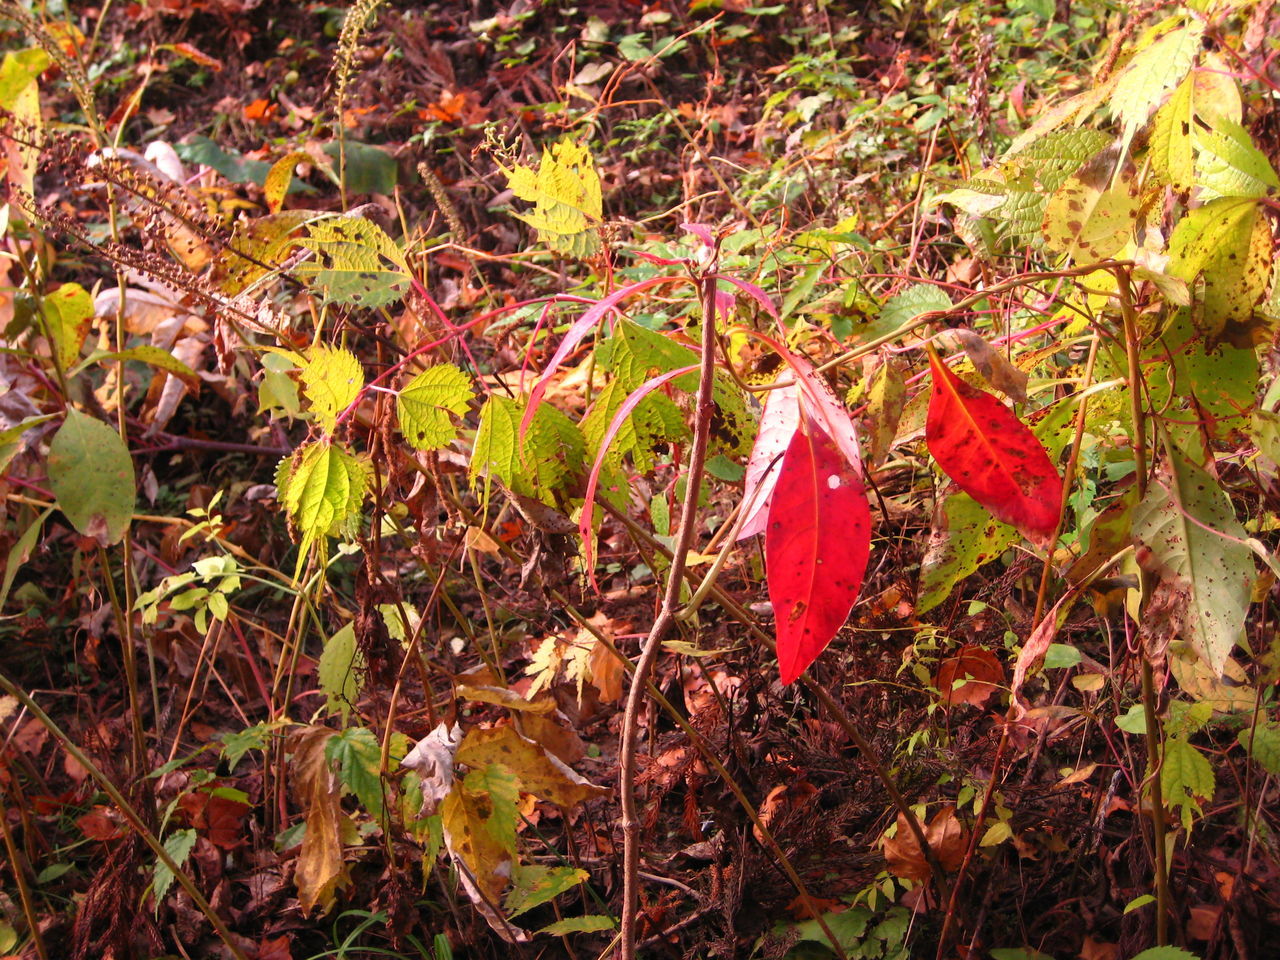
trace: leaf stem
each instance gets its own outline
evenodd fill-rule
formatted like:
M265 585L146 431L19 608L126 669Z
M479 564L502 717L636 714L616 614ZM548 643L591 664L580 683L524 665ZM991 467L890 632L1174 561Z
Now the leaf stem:
M640 821L636 807L635 786L638 719L648 680L664 637L676 621L684 579L685 561L692 543L697 516L698 496L706 458L713 409L712 393L715 359L715 307L716 277L710 273L699 279L703 310L702 325L702 352L694 420L694 435L689 456L685 500L661 609L644 642L629 689L620 737L619 758L620 763L619 784L624 842L623 880L624 884L620 954L622 960L635 960L637 927Z

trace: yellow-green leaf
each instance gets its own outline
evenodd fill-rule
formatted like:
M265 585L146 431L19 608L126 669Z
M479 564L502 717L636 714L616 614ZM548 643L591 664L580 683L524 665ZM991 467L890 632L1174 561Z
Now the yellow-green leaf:
M335 536L353 534L358 525L360 510L368 487L369 469L366 463L327 439L310 443L282 462L277 474L278 497L304 542L308 544L323 535Z
M539 238L554 250L580 259L593 255L599 247L598 226L602 218L602 197L600 180L588 148L567 138L544 150L537 170L519 164L510 170L503 168L513 192L518 198L535 204L533 212L515 215L537 230Z
M360 678L364 668L364 660L357 644L353 624L349 623L336 632L326 641L317 665L317 679L321 690L326 696L326 710L330 713L340 713L344 723L360 693Z
M258 281L270 271L280 267L299 242L295 233L302 224L315 215L312 211L290 210L251 220L238 222L226 248L218 253L213 264L211 278L220 290L229 295L239 294Z
M309 223L307 236L300 241L301 245L313 251L314 257L299 264L295 272L301 277L320 288L327 302L336 302L367 308L384 306L402 298L410 287L410 271L402 251L381 227L364 218L332 217Z
M1171 97L1157 112L1152 125L1149 155L1157 172L1177 190L1184 192L1191 190L1195 183L1193 134L1197 127L1197 120L1211 124L1220 119L1239 123L1242 107L1238 86L1226 64L1215 54L1208 54L1203 65L1195 69L1180 83Z
M1250 134L1240 124L1225 118L1215 118L1209 131L1193 125L1193 136L1197 150L1195 162L1195 182L1199 189L1199 200L1207 201L1221 197L1261 198L1280 186L1280 180L1268 159L1254 145Z
M470 380L464 372L455 365L445 363L436 365L415 376L400 392L397 402L397 413L402 433L411 446L423 450L434 450L447 446L459 435L452 417L461 417L466 411L474 395Z
M1110 102L1111 114L1122 123L1120 161L1124 159L1135 134L1147 121L1151 112L1163 100L1165 91L1181 82L1193 65L1202 45L1204 26L1200 21L1193 21L1166 34L1134 55L1117 80Z
M79 533L96 539L104 546L119 542L127 532L136 501L135 472L130 453L117 432L104 423L69 407L66 419L51 441L47 467L50 485L60 508Z
M445 842L451 854L462 861L474 882L489 903L499 903L509 882L515 853L518 787L514 777L501 767L493 765L472 772L446 796L441 806Z
M55 346L60 369L65 372L71 369L77 362L94 313L93 296L78 283L65 283L45 296L42 305L42 313L47 324Z
M1269 220L1255 201L1248 199L1222 198L1187 212L1175 227L1169 245L1169 273L1189 283L1203 276L1202 310L1197 323L1212 345L1220 339L1225 329L1247 323L1257 303L1267 290L1272 260L1272 240Z
M350 350L317 343L311 350L301 376L304 395L309 402L318 423L326 433L330 433L335 429L337 417L356 399L364 385L364 375L359 361Z
M456 761L478 769L495 763L510 772L518 783L521 790L562 806L570 806L607 793L606 789L589 783L540 745L523 737L511 727L485 729L472 729L457 748Z
M517 864L514 872L513 885L509 891L504 904L508 917L513 918L547 902L578 885L590 877L586 871L569 866L553 866Z
M1106 151L1072 176L1051 196L1046 205L1043 226L1046 249L1078 262L1098 261L1112 256L1122 249L1132 236L1140 204L1138 185L1130 169L1126 167L1113 179L1111 153Z

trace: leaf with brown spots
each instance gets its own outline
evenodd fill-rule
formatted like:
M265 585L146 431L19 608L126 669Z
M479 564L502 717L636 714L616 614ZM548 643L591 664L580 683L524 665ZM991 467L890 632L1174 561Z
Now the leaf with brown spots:
M1088 262L1102 260L1117 254L1131 238L1140 206L1140 192L1131 167L1126 167L1112 180L1111 174L1115 160L1111 150L1105 150L1064 183L1047 201L1042 228L1047 250L1079 262Z
M783 458L768 517L765 548L770 599L776 616L777 649L782 683L792 683L826 647L847 618L860 590L870 551L870 510L861 478L834 441L814 420L805 415Z
M591 784L538 744L523 737L510 726L492 729L472 729L457 748L456 761L476 769L495 764L509 771L522 791L559 805L568 807L609 792L604 788Z
M997 519L1014 526L1035 544L1047 548L1057 527L1063 481L1037 437L997 398L963 381L930 349L933 382L926 425L926 441L930 452L944 472Z

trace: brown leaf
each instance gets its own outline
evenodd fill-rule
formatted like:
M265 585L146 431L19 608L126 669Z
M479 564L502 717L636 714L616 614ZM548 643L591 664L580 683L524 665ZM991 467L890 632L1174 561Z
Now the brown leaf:
M182 794L179 804L189 817L191 824L213 844L223 850L232 850L245 842L244 820L251 807L247 803L203 791Z
M999 660L987 649L972 645L965 645L954 655L942 661L934 682L946 705L966 704L981 708L1004 680L1004 670Z
M817 788L806 779L794 783L780 784L772 788L759 809L759 819L766 828L772 828L773 823L780 818L785 818L798 808L805 806L818 794ZM758 841L763 843L764 839L758 827L753 827L753 833Z
M922 883L929 878L931 871L916 839L903 816L899 813L896 834L892 837L885 837L883 843L888 869L896 876ZM958 869L963 859L966 845L965 832L956 815L954 806L946 806L936 814L925 828L926 840L944 869L950 871Z
M305 914L318 907L323 914L332 906L343 871L342 850L340 836L340 787L325 756L326 745L335 732L327 727L313 726L304 728L289 739L292 756L290 767L294 795L302 805L307 826L302 842L295 875L300 904Z
M89 811L76 819L76 823L87 838L104 842L115 839L123 834L123 825L119 814L112 808L98 804Z

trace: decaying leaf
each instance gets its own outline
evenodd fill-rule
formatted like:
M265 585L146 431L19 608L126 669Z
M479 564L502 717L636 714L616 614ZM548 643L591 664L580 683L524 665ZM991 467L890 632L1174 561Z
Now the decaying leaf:
M436 812L441 802L452 790L454 782L454 757L462 737L461 727L456 723L451 726L442 722L429 734L417 743L401 761L403 767L416 771L421 778L422 804L420 816L425 817L430 816Z
M889 871L898 877L920 883L927 881L932 872L914 835L903 816L899 814L894 835L883 837L883 847ZM957 817L955 807L948 805L937 812L924 828L926 840L944 870L951 871L958 869L963 859L966 847L966 832Z
M344 876L340 830L341 811L339 782L331 769L325 750L335 731L327 727L311 726L302 728L290 737L289 744L291 756L290 770L293 792L303 810L307 827L302 842L295 873L295 881L302 910L307 913L317 909L323 914L333 905L337 889Z

